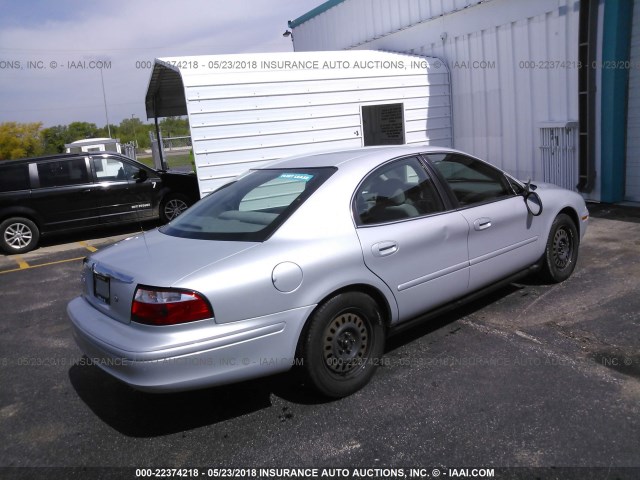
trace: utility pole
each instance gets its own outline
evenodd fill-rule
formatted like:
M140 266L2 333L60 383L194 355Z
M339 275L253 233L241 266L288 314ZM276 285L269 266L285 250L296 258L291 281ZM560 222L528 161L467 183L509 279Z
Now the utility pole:
M134 114L131 114L132 123L133 135L134 140L136 148L137 150L138 146L137 137L136 132L134 120Z
M103 96L105 112L106 119L108 131L109 138L112 138L111 134L109 121L108 114L106 97L102 68L100 68L100 71L101 79Z

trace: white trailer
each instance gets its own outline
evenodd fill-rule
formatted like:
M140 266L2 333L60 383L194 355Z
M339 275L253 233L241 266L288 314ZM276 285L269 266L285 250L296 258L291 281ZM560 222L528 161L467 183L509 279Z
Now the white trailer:
M65 144L66 153L104 152L107 151L122 153L120 141L119 139L105 138L90 138L88 139L78 140L69 144Z
M449 73L445 64L436 58L386 52L361 50L337 52L294 52L182 57L156 59L146 95L147 118L188 115L200 192L204 196L250 168L260 167L279 158L316 151L372 145L421 143L446 146L453 145Z

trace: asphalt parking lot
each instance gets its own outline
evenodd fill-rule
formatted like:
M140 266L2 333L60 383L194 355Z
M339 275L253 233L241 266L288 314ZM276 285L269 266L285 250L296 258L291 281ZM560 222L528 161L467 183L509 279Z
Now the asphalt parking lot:
M434 478L434 468L445 478L465 468L495 468L496 478L640 478L640 209L591 205L592 218L575 273L567 282L550 287L530 278L390 339L382 366L367 388L341 401L322 401L298 386L288 375L190 393L163 395L142 394L120 384L83 359L74 342L66 314L66 303L80 293L79 272L82 257L132 232L102 232L102 238L68 238L19 257L0 256L0 478L68 477L71 471L14 467L77 467L86 479L94 476L136 478L135 471L83 470L92 467L172 468L348 468L361 468L379 478L391 478L378 468L424 468L424 478Z

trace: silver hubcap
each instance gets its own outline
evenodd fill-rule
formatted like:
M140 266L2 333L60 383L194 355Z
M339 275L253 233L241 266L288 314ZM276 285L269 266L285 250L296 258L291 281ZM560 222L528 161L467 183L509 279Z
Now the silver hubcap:
M571 262L572 250L572 243L570 235L564 228L559 228L554 235L553 248L553 259L556 267L560 269L566 268Z
M344 374L351 372L361 366L367 350L369 336L365 323L361 317L354 313L343 313L332 320L325 331L323 346L324 359L329 369L335 373Z
M7 245L15 249L19 249L28 246L31 242L33 237L33 233L27 225L23 223L15 223L8 226L5 230L4 235L4 239Z
M183 201L178 199L171 199L165 206L165 216L170 220L174 219L182 213L188 208L187 204Z

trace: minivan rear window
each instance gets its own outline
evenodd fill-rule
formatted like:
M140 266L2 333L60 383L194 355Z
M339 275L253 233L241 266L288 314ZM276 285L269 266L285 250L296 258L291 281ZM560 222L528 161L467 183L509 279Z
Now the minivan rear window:
M0 192L6 192L24 190L28 190L30 187L28 165L26 164L20 164L16 165L3 165L0 169Z
M39 177L40 187L44 188L49 187L55 187L88 183L89 179L85 158L72 159L49 162L38 163L37 168Z

